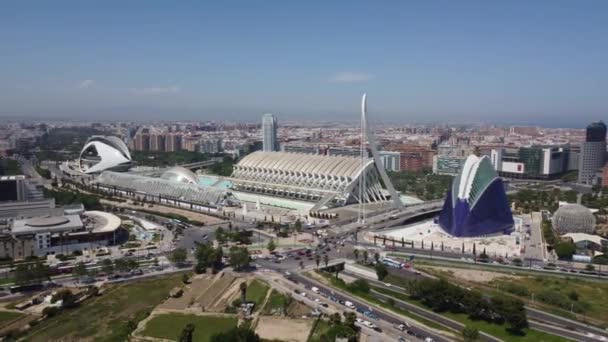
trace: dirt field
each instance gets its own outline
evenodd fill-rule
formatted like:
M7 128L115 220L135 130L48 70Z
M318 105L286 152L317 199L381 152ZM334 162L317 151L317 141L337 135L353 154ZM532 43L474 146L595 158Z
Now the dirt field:
M197 276L192 279L190 284L184 286L183 290L184 292L182 296L178 298L169 298L163 303L158 307L162 309L173 310L185 310L196 298L207 290L211 285L213 281L213 276L202 275L204 276Z
M511 275L504 273L494 272L479 270L462 269L442 267L430 266L425 265L425 269L426 268L449 273L456 277L464 280L482 283L486 283L494 280L500 278L509 278L516 279L521 277Z
M309 334L313 324L313 320L295 319L281 318L266 316L262 316L259 320L256 330L256 332L262 339L269 340L278 340L290 342L305 342Z

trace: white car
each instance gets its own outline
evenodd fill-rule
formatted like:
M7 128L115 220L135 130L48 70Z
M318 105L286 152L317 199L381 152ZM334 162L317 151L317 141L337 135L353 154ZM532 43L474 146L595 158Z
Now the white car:
M345 306L351 309L355 309L355 307L353 303L349 301L345 301Z
M362 324L364 324L365 321L364 320L360 318L356 318L356 322Z
M435 342L435 341L434 339L430 337L426 337L424 341L427 342Z
M313 286L311 289L313 292L318 294L319 292L319 288Z

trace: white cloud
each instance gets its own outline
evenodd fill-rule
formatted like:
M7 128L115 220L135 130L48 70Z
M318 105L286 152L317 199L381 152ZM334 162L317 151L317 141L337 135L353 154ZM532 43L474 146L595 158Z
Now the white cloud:
M85 80L81 82L78 87L80 89L87 89L93 86L95 82L94 80Z
M341 72L332 76L329 80L331 82L341 83L345 83L364 82L369 80L373 77L369 74L356 72Z
M134 94L141 95L147 95L170 94L174 94L180 92L181 90L179 87L175 86L170 86L166 87L154 87L134 88L130 88L129 91Z

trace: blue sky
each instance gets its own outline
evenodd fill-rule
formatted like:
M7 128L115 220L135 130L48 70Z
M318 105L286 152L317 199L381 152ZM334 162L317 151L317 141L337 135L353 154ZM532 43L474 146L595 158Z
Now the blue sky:
M0 116L104 118L233 119L257 121L263 112L274 112L285 120L323 120L356 118L360 93L368 92L372 114L377 121L540 123L569 126L584 126L586 121L606 118L608 111L608 0L569 1L270 1L54 1L0 1Z

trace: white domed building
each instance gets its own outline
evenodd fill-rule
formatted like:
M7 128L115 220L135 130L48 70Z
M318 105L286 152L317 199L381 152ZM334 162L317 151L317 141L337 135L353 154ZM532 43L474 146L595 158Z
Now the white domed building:
M595 216L593 214L588 208L578 204L567 204L558 208L558 209L554 214L552 220L553 228L561 235L572 233L581 233L592 234L595 228L596 222Z
M82 173L90 174L99 173L106 170L125 171L129 169L132 165L132 159L127 146L122 140L114 136L93 136L87 140L79 156L77 166Z
M161 176L162 179L183 183L192 184L198 184L198 178L195 173L185 168L181 167L173 167L164 172Z

